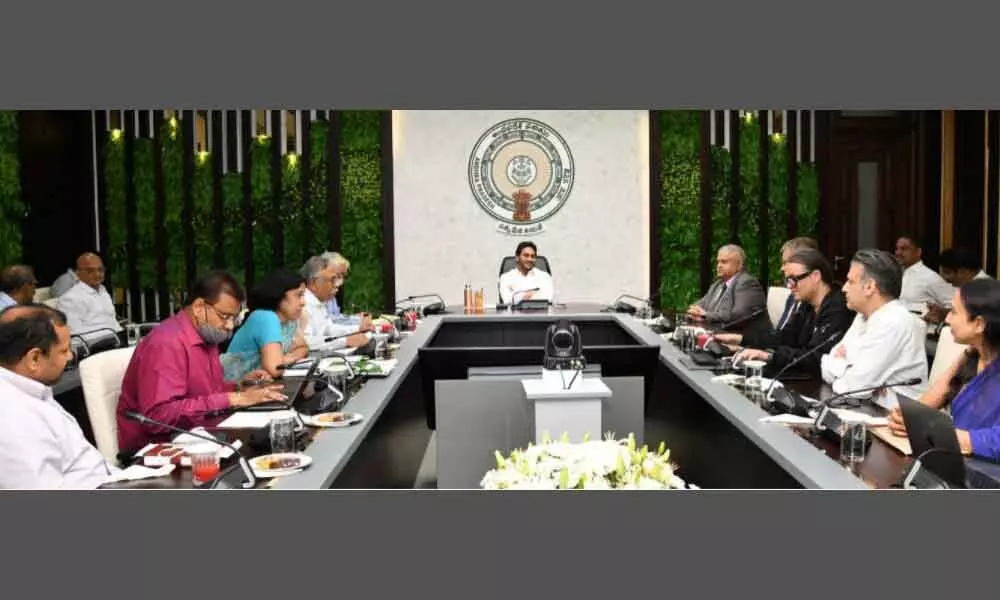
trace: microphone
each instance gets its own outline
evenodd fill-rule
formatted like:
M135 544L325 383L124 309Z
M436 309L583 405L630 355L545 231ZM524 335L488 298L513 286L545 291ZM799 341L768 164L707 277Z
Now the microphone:
M413 295L397 300L395 306L398 308L400 304L408 302L413 303L414 300L424 298L434 298L438 300L436 301L420 307L422 312L425 314L431 314L442 313L446 311L446 305L442 297L438 294L434 293L435 294L421 294Z
M203 435L197 432L185 430L175 426L152 419L142 414L132 411L125 411L125 416L129 419L139 423L158 426L177 432L191 435L198 438L227 447L234 452L243 471L247 479L241 483L242 489L250 489L256 486L257 480L245 458L234 446L222 440L207 435Z
M352 332L338 335L334 336L328 336L323 339L323 343L327 343L341 339L350 337L359 334L367 333L359 330Z
M916 385L922 382L922 378L916 377L898 382L884 383L879 385L869 386L837 394L825 400L821 400L818 404L820 409L814 421L814 426L820 431L827 429L834 430L838 429L842 421L830 408L838 405L837 401L847 396L862 392L882 390L894 387Z
M765 398L770 398L772 390L777 382L784 373L797 364L830 344L830 343L835 342L844 335L847 331L837 331L819 344L806 352L800 355L779 370L772 380L764 395ZM782 402L783 406L787 403Z
M734 326L740 324L753 320L767 311L766 307L758 309L750 314L721 325L720 329L725 331Z
M651 299L647 298L643 299L633 295L627 294L621 294L616 298L608 308L613 312L634 314L638 307L635 307L620 301L624 298L635 300L643 304L643 306L651 309Z
M521 290L517 291L512 294L511 303L512 306L518 304L514 300L518 294L522 294L522 295L527 293L540 291L540 287L537 287L529 289Z

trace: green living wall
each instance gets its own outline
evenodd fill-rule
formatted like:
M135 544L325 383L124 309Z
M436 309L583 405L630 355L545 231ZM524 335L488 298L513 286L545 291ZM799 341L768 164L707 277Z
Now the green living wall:
M16 111L0 111L0 265L6 265L22 261L21 225L26 214L26 210L21 194L18 147L18 124Z
M274 138L256 136L251 145L251 235L255 279L280 266L297 270L309 256L328 250L340 250L351 262L351 275L343 292L345 309L380 311L383 304L380 115L378 111L347 111L342 113L341 154L342 248L332 248L327 177L329 121L314 121L309 126L310 159L306 165L300 156L287 155L282 158L280 195L273 197L271 161ZM138 285L146 294L156 289L157 280L156 227L164 227L166 254L166 278L168 291L178 303L187 284L183 214L183 121L178 117L164 121L160 134L165 211L163 224L155 222L155 175L154 140L134 139L133 182L136 200ZM194 234L195 271L199 273L212 268L227 268L244 282L244 241L243 174L235 172L221 174L222 240L216 240L214 222L214 162L209 152L195 153L192 183L192 222ZM108 239L107 262L113 287L122 290L129 288L127 242L125 143L122 132L114 131L103 150ZM2 150L11 126L12 149L16 150L16 118L0 119L0 175L10 170ZM10 185L0 176L0 209L17 205L7 197L20 201L19 189L9 192ZM279 218L284 234L284 255L276 256L273 248ZM20 251L19 237L4 235L3 251L17 239L17 255ZM215 243L221 242L223 263L215 264ZM0 226L12 227L13 220L4 212ZM302 176L309 191L309 203L304 205ZM17 173L15 151L13 172Z
M661 184L661 306L671 308L685 308L700 296L701 227L700 190L701 178L699 156L701 115L699 111L662 111L661 116ZM759 166L760 148L760 127L755 114L750 119L740 119L740 150L738 158L721 146L711 147L712 175L712 249L709 264L713 274L716 249L729 241L733 227L731 212L733 195L731 176L734 160L739 160L741 193L736 241L747 253L749 271L761 278L759 233L761 229L759 210L761 186ZM780 247L787 237L788 201L787 142L782 136L774 136L768 140L767 254L769 283L780 278ZM799 163L797 167L797 234L818 237L818 183L815 165Z
M347 111L342 114L341 153L341 196L343 205L342 252L351 262L350 275L344 287L343 309L353 311L377 312L383 308L382 230L381 171L380 114L375 111Z

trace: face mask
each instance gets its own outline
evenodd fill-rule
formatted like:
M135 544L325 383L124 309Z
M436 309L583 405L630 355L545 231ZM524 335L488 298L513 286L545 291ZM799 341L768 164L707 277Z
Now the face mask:
M231 335L230 331L224 329L220 329L206 325L201 325L197 327L198 332L206 343L212 345L220 345L228 340Z

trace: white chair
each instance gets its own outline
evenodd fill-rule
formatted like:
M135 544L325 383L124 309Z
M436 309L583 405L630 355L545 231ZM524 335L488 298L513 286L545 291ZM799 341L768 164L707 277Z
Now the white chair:
M52 298L51 287L45 287L43 288L36 288L33 300L34 303L42 303Z
M773 327L777 327L779 321L784 310L785 305L791 292L787 287L770 286L768 291L767 300L767 309Z
M117 464L118 451L116 409L124 377L135 347L125 347L102 352L86 358L80 362L79 371L87 410L98 449L111 464Z
M944 326L940 332L932 365L929 374L929 383L932 384L948 370L966 349L966 345L960 344L955 341L950 327Z

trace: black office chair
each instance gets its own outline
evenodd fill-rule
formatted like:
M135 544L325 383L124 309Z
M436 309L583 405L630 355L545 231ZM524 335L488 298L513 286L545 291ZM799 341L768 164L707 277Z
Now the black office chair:
M501 296L499 282L499 276L517 267L517 256L505 256L502 260L498 277L497 288L497 299L500 300ZM535 260L535 267L551 275L552 275L549 263L546 257L538 255Z

